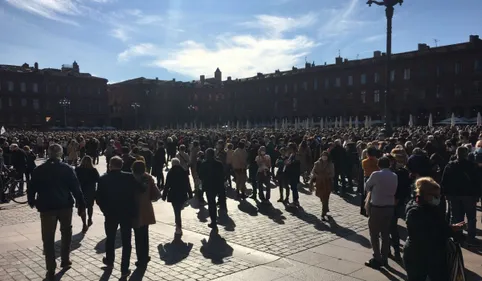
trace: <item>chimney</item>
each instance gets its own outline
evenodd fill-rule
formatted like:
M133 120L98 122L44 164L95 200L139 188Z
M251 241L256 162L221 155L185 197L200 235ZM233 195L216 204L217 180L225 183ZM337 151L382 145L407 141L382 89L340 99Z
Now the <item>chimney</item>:
M22 65L22 68L29 68L29 64L25 63Z
M200 75L200 80L201 84L204 84L205 80L205 75Z
M470 35L469 40L470 43L474 43L480 41L480 39L478 35Z
M274 71L276 72L274 73L279 74L280 72L280 70L278 69Z
M34 66L35 70L38 71L38 63L36 62L35 61Z
M176 82L176 79L174 78L173 77L172 82Z
M227 79L228 81L232 81L232 77L230 76L228 76Z
M428 45L423 43L419 43L418 46L418 51L422 51L430 49L429 48L429 46Z
M348 63L348 59L344 59L344 63Z
M292 68L292 71L296 71L297 69L294 65Z
M307 62L305 64L305 68L310 68L311 66L311 64Z
M156 77L155 80L158 81L158 77Z
M263 78L264 77L263 73L258 72L257 75L258 78Z
M377 51L379 50L375 51L374 50L374 54L373 57L376 58L381 57L381 51Z
M343 58L339 57L336 57L336 65L341 65L343 61Z

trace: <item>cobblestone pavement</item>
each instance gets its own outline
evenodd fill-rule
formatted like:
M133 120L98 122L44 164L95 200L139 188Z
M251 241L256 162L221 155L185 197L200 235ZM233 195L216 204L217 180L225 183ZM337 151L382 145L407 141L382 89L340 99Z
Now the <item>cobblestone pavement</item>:
M252 198L242 202L228 199L228 216L220 218L219 236L211 234L207 224L209 220L207 208L193 201L185 207L182 214L184 231L183 242L173 242L174 217L171 205L162 201L154 204L157 223L150 228L150 248L152 260L145 272L136 271L128 280L230 280L237 281L280 280L405 280L404 269L394 261L387 272L373 271L362 264L372 256L368 239L367 220L359 214L358 198L333 195L330 200L331 219L327 222L320 221L321 205L318 198L303 191L300 195L301 209L291 209L276 201L279 197L278 189L272 189L271 206L260 206ZM39 214L27 206L12 203L0 206L0 281L21 280L41 280L45 273L41 244ZM103 218L99 210L95 208L94 225L86 235L75 234L72 255L73 266L69 271L59 273L59 280L119 280L120 248L116 251L117 260L113 272L102 271L103 241L105 237L102 224ZM465 263L475 275L472 280L481 280L482 265L479 252L472 253L464 250ZM73 232L78 233L81 228L80 219L74 215ZM102 160L98 168L101 173L105 171L105 165ZM134 248L131 263L136 260Z

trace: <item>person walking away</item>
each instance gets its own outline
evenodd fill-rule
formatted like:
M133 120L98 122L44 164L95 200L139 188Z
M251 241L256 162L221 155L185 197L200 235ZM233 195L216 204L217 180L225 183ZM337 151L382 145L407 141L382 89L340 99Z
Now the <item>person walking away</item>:
M356 146L356 144L350 140L346 143L345 147L347 158L346 156L345 165L345 173L348 183L348 188L347 192L351 194L355 193L354 192L353 185L353 179L356 178L357 172L359 168L360 163L358 154Z
M468 237L467 242L469 246L478 246L479 244L476 238L476 205L481 193L480 180L476 164L468 160L468 156L469 152L467 148L462 146L456 149L457 159L448 163L444 170L441 183L442 193L447 199L449 203L449 208L451 212L451 224L456 224L462 222L467 216L467 227ZM463 240L461 231L458 236L458 240Z
M167 161L169 161L176 156L176 148L177 146L175 142L172 137L168 137L167 140L167 157L168 155Z
M141 144L140 145L139 154L145 159L146 173L151 174L152 168L153 157L153 153L149 148L147 143L143 143Z
M231 176L232 176L234 172L233 173L232 158L233 160L234 147L232 143L228 143L226 149L225 148L226 156L226 179L229 187L232 191L232 183Z
M237 147L233 153L232 162L233 170L234 168L235 177L234 177L236 185L237 197L240 199L246 199L246 185L247 177L246 172L248 165L248 154L245 148L245 141L240 141Z
M55 144L48 147L48 160L36 168L32 174L30 186L27 191L29 207L36 207L40 215L43 246L47 272L46 277L46 281L54 280L56 267L55 254L55 235L58 221L60 223L61 241L61 268L67 268L71 266L70 255L72 236L72 215L74 203L74 198L77 206L79 215L85 214L85 204L79 182L73 169L69 166L61 161L63 152L61 145Z
M373 251L373 258L366 262L365 265L375 269L388 265L388 258L390 250L390 225L394 212L395 200L395 196L398 184L397 175L390 170L390 160L386 157L381 157L378 161L378 166L381 170L372 173L366 183L367 198L366 200L369 207L367 211L369 218L368 223L371 243ZM382 241L380 249L380 236Z
M280 198L279 198L278 202L289 202L289 193L290 195L289 181L284 170L284 165L285 161L289 158L289 154L288 153L284 147L282 147L278 150L280 155L276 162L277 172L276 176L279 187ZM282 195L285 194L285 196Z
M364 177L364 184L360 187L361 203L361 209L360 213L365 216L367 216L367 214L365 208L365 199L367 194L366 193L364 186L369 177L373 174L373 172L377 171L379 170L378 165L378 161L377 156L378 152L376 148L372 147L368 147L366 152L367 158L363 159L362 162L362 166Z
M83 224L83 230L84 234L93 223L92 219L93 215L93 208L95 200L96 189L100 176L97 170L93 165L93 158L87 155L82 158L80 166L76 167L75 170L78 180L79 180L81 189L83 193L84 199L86 205L88 220L84 213L81 217Z
M152 202L160 199L161 195L159 190L156 186L152 177L146 170L146 163L141 161L135 161L132 166L132 173L142 188L139 192L136 205L138 206L137 216L134 220L133 225L135 236L135 240L137 259L136 266L139 268L146 268L150 260L149 251L149 226L156 223Z
M248 154L248 176L252 187L254 192L254 190L257 185L257 180L256 176L257 174L258 168L257 164L255 160L258 154L258 151L260 146L257 139L253 139L251 143L251 145L249 145Z
M188 154L186 152L186 146L182 144L182 145L179 146L179 150L178 152L175 156L175 158L179 159L181 167L183 168L185 172L189 175L189 170L190 158Z
M200 178L199 173L201 166L205 159L204 153L203 151L199 151L198 153L198 157L196 162L196 166L197 176L194 178L195 190L194 190L196 198L198 199L200 204L203 205L206 203L204 196L205 191L202 187L202 182Z
M259 199L264 203L268 204L269 202L271 191L270 180L271 160L270 156L266 154L266 146L261 146L258 151L258 155L255 159L258 167L257 176L257 186L253 189L253 193L252 198L256 199L257 192L259 192ZM266 196L263 189L264 189L266 187Z
M121 158L123 163L122 167L122 171L128 173L132 172L131 171L132 165L136 160L136 158L130 154L129 148L126 146L124 146L121 148L122 154Z
M114 144L115 144L114 140L110 140L109 143L109 144L106 148L103 153L106 159L107 166L107 170L109 170L109 167L110 159L116 155L116 148Z
M309 180L309 172L311 171L312 165L312 159L311 150L308 145L305 139L300 144L298 152L298 158L300 162L300 172L303 179L303 184L307 184Z
M24 175L26 174L27 166L27 156L24 150L20 149L18 145L16 144L12 144L10 145L11 157L11 164L15 170L15 178L20 181L18 188L18 193L21 197L24 193Z
M27 162L25 174L25 179L27 183L27 188L28 188L33 170L35 169L37 165L36 166L35 160L37 159L37 155L31 150L29 146L24 146L24 150L26 155Z
M397 154L398 149L393 149L391 154L387 156L390 160L390 168L397 176L397 189L395 195L395 202L394 213L391 221L390 228L391 245L394 250L394 258L399 261L401 260L400 247L400 236L398 230L398 219L404 217L406 205L407 200L410 198L412 181L408 171L405 167L407 160L406 156L403 154Z
M266 145L266 152L268 156L269 154L271 161L271 166L270 164L271 169L270 173L272 176L274 181L276 180L275 173L276 161L278 158L279 153L276 149L276 139L274 135L271 135Z
M197 167L197 164L198 154L200 150L201 152L199 142L195 140L190 151L189 158L189 164L191 172L194 182L194 189L196 190L199 188L198 185L200 183L199 178Z
M68 158L67 163L70 165L77 166L78 159L79 155L79 146L78 142L74 139L72 139L69 144L68 146L67 153L68 155L67 160Z
M227 212L226 200L226 196L224 186L224 173L223 166L221 162L215 159L215 152L213 148L208 148L205 153L206 159L201 165L200 170L200 176L202 183L202 188L206 191L208 200L208 209L211 221L211 222L208 226L214 230L217 230L217 216L216 197L218 197L220 207L220 211Z
M342 145L341 146L341 141L342 140L339 139L335 140L335 145L330 151L330 158L332 161L334 165L335 170L334 179L334 188L335 192L341 192L341 194L343 194L345 190L345 184L346 186L344 174L345 170L346 152ZM341 178L342 184L342 188L340 191L339 182Z
M163 200L171 203L173 208L176 226L175 235L179 237L182 236L182 225L181 212L186 201L193 198L193 194L188 176L180 165L180 161L176 158L171 159L171 169L167 174L166 181L166 185L162 195Z
M455 232L461 231L465 224L461 223L453 225L449 225L445 219L444 214L439 206L441 194L440 187L432 178L424 177L418 179L415 183L415 198L408 203L406 209L406 222L408 235L403 252L403 259L407 275L407 281L426 281L427 277L435 281L449 281L449 270L447 246L449 238L454 236Z
M297 208L300 207L299 200L299 196L298 187L300 175L300 163L297 157L297 147L295 143L288 143L288 150L289 156L285 161L283 171L285 174L289 184L291 191L293 195L293 199L292 206ZM289 201L285 200L286 203L289 203Z
M110 170L105 174L100 177L96 197L97 203L105 217L105 221L104 225L106 234L105 247L106 255L103 259L103 263L109 268L114 267L115 253L115 243L117 230L120 224L120 230L122 245L121 274L124 278L131 274L129 267L132 248L131 242L133 221L137 218L139 207L137 206L139 193L142 188L132 174L122 171L123 166L123 162L120 157L116 156L111 158L110 163Z
M156 178L157 186L160 191L164 188L164 178L163 169L166 164L166 153L163 142L158 142L158 147L154 155L153 164L153 174Z
M316 185L316 196L320 198L322 205L322 210L321 219L326 222L326 216L329 211L329 199L331 192L333 188L334 166L329 158L329 154L327 151L323 151L319 160L315 162L312 172L311 171L312 179Z

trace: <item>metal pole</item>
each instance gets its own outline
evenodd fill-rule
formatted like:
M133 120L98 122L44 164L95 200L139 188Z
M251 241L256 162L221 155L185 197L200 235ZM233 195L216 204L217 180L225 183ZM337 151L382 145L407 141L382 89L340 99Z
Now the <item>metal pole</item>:
M386 87L384 103L384 110L385 120L384 120L388 130L391 132L391 114L389 102L391 86L391 55L392 33L392 22L394 11L393 5L386 7L387 29L386 53Z

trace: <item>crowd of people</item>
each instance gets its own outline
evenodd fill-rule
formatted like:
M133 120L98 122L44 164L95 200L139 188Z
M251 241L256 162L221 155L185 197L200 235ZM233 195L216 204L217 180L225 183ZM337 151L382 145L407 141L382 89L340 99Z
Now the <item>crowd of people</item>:
M227 213L227 192L233 192L236 200L248 200L248 195L261 205L273 204L271 197L271 184L278 186L280 196L277 201L302 212L298 189L306 187L319 197L322 206L321 221L328 220L330 194L335 193L340 196L357 195L360 199L360 214L367 216L373 255L366 265L375 269L387 266L389 258L403 260L409 280L448 280L453 273L446 257L451 248L447 246L449 240L467 247L479 247L479 242L476 237L476 207L482 193L482 135L479 127L462 127L397 127L390 134L382 128L330 128L306 130L287 129L282 131L269 129L235 130L230 129L208 130L121 131L99 132L12 132L0 138L0 169L13 167L19 178L26 178L29 204L40 212L48 278L53 278L56 266L53 251L55 228L58 219L62 235L62 267L70 266L69 251L71 232L72 210L74 203L83 222L85 232L92 224L93 207L96 202L105 216L106 240L106 256L103 261L109 268L113 266L116 229L120 226L123 248L121 271L124 276L130 275L131 233L134 228L137 267L146 267L149 261L149 233L148 226L155 223L152 202L162 199L171 203L174 211L177 237L182 235L181 212L186 201L193 198L203 205L207 201L210 219L209 227L217 231L218 216ZM402 250L397 226L400 218L406 220L408 238ZM95 167L101 156L106 158L108 172L100 176ZM35 168L36 155L46 158L46 162Z

